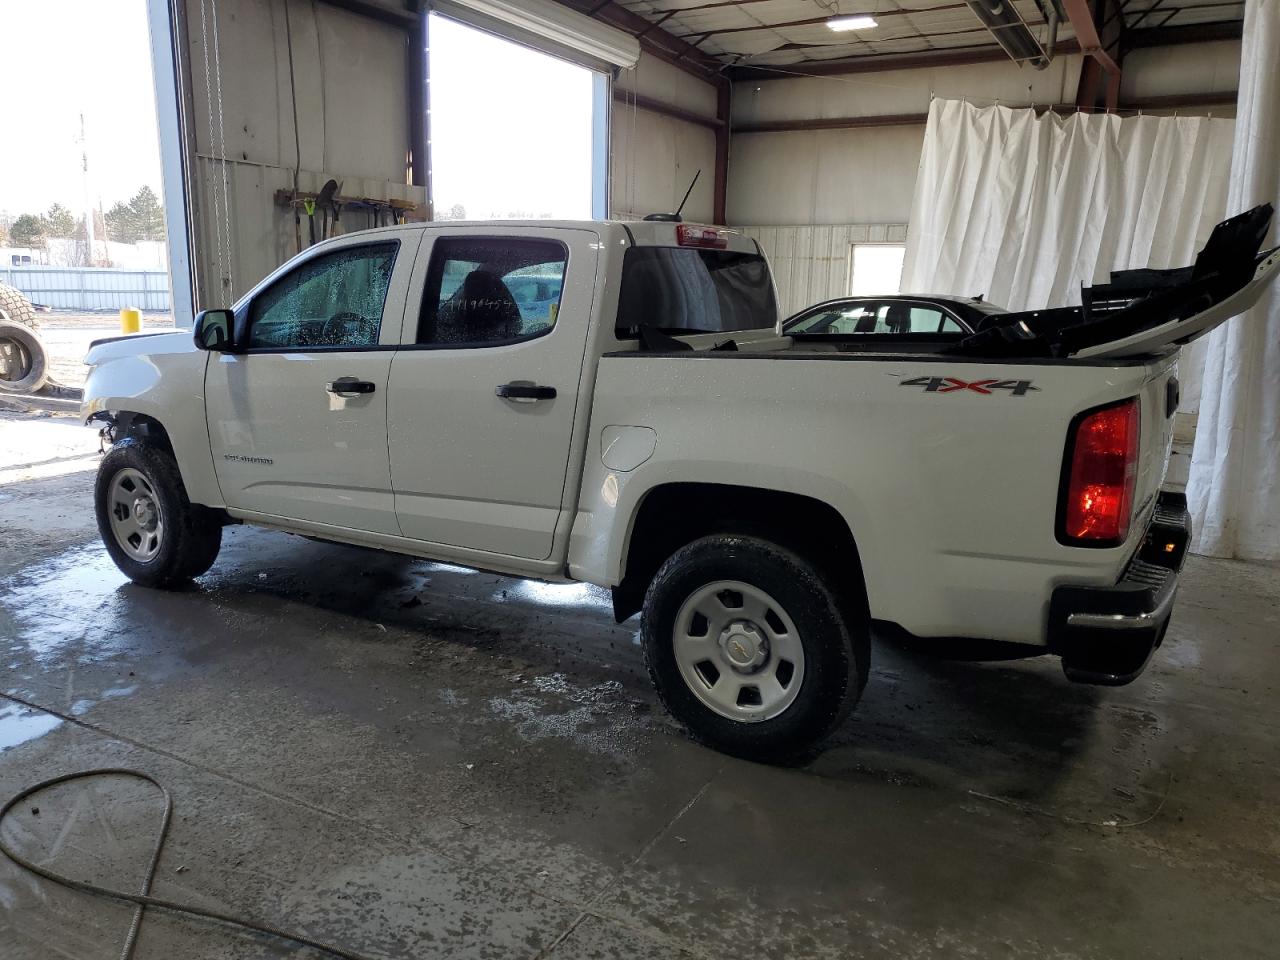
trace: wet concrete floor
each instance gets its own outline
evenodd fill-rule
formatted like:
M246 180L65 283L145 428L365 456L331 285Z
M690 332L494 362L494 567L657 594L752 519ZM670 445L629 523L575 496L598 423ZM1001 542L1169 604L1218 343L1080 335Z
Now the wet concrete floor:
M940 661L879 643L862 705L820 753L792 769L733 761L689 742L664 716L643 672L635 624L613 625L605 593L586 587L541 585L241 527L228 529L218 565L190 589L166 594L128 584L97 543L90 507L92 467L81 448L59 451L71 472L6 473L0 493L0 796L61 772L105 766L140 767L172 790L176 813L154 892L304 931L372 958L550 958L1277 957L1280 940L1280 568L1191 558L1168 641L1138 683L1114 690L1069 685L1053 659L979 664ZM131 889L141 880L160 810L154 788L117 777L57 788L18 809L4 825L5 840L58 869ZM116 957L131 909L52 886L0 860L0 956L10 960ZM143 924L138 958L264 958L312 955L293 947L153 911Z

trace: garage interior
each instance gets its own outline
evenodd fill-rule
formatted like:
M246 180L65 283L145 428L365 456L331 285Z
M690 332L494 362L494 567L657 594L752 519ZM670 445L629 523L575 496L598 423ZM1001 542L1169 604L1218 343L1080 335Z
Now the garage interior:
M790 766L749 763L698 746L665 713L645 674L635 618L616 625L605 589L538 583L242 526L227 527L218 564L188 588L167 593L128 583L103 551L91 506L99 437L69 413L0 412L0 639L6 663L0 705L0 796L80 769L142 769L172 793L173 819L151 886L155 896L297 932L367 959L443 958L1272 957L1280 940L1280 663L1280 524L1277 517L1280 295L1185 350L1169 483L1191 489L1199 533L1165 641L1142 678L1115 689L1068 683L1056 658L965 661L877 636L862 704L817 751ZM573 199L583 218L636 219L682 206L684 220L735 229L759 242L775 274L781 315L885 281L878 253L896 255L905 291L935 281L1022 310L1065 302L1099 269L1189 264L1217 221L1280 195L1280 7L1272 0L914 0L148 0L175 324L233 302L297 252L309 225L297 202L339 182L346 232L385 221L452 219L445 151L519 180L533 153L574 155ZM147 875L163 806L154 785L112 775L53 788L13 810L0 839L51 870L136 893ZM583 68L581 138L559 137L566 108L507 76L487 110L496 128L534 118L508 151L447 140L432 124L446 97L480 98L466 83L434 87L432 46L457 23ZM0 955L17 960L118 957L135 917L131 906L59 887L0 857ZM325 956L297 944L150 907L136 930L135 958ZM1020 190L1053 208L993 227L974 212ZM870 15L876 26L836 31L832 21ZM1099 210L1134 207L1103 230ZM1018 130L1032 146L1009 159Z

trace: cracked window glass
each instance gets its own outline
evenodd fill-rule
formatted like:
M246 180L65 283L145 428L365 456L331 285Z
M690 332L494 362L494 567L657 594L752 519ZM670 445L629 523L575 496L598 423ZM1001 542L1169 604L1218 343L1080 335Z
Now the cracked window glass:
M436 241L420 318L417 343L462 346L494 344L527 339L548 332L557 321L563 290L567 251L560 242L540 239L507 237L503 238L442 238Z
M252 349L349 348L377 345L385 300L398 247L398 241L345 248L313 258L283 277L256 298L251 305L248 347Z

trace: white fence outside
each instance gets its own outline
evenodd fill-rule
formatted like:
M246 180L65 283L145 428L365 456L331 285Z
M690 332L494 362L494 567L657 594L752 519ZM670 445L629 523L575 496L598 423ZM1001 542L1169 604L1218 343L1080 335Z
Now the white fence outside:
M94 311L135 307L148 312L166 312L171 309L168 273L163 270L135 270L108 268L30 266L16 267L0 266L0 282L15 287L26 295L32 302L59 309Z

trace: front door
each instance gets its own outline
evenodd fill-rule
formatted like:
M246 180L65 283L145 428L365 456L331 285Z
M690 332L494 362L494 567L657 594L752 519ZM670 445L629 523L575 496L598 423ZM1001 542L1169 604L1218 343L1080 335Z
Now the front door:
M227 507L262 515L390 535L397 534L387 452L387 391L389 374L420 233L404 232L384 240L356 240L329 248L290 268L259 291L237 313L237 352L214 354L206 373L208 425L215 469Z
M548 229L498 237L461 229L454 235L436 237L414 290L422 292L406 310L405 341L392 362L388 417L390 461L397 517L404 536L472 551L536 560L548 559L564 505L569 455L583 369L583 357L594 292L598 236L588 230Z

